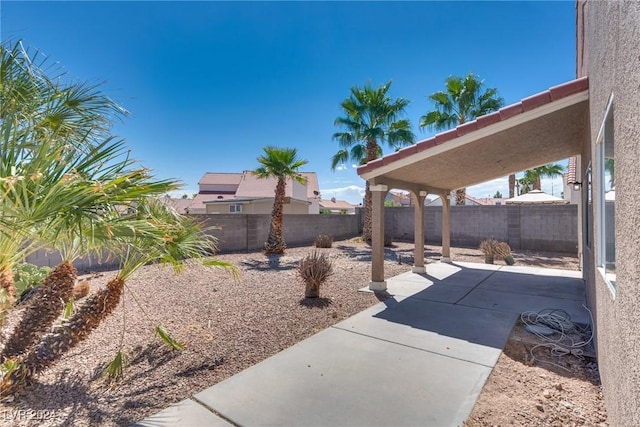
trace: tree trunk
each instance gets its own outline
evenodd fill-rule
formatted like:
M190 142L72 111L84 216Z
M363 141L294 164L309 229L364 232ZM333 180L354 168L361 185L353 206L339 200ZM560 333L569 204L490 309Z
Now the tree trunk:
M513 198L515 195L515 186L516 178L515 174L510 174L508 178L509 182L509 198Z
M466 203L466 188L463 188L456 190L456 205L465 205Z
M70 262L63 262L50 273L28 301L22 318L7 341L0 358L2 360L15 357L27 351L32 347L48 332L55 321L60 315L66 303L71 297L77 274L75 269Z
M541 178L538 174L535 178L535 180L533 186L533 190L541 190Z
M283 254L286 247L282 234L283 211L283 207L285 195L286 181L282 178L278 178L278 182L276 187L274 203L272 211L268 239L265 245L264 253L267 255L278 254Z
M66 353L89 335L91 331L97 328L101 322L113 312L120 302L124 287L124 280L117 277L108 282L105 288L100 290L86 300L76 313L66 322L44 337L41 342L26 354L18 369L12 373L9 379L3 379L0 391L0 395L6 395L15 392L16 388L26 383L32 378L62 358Z
M365 189L365 212L362 237L365 242L371 241L372 236L372 194L370 190L370 183L366 180Z
M370 184L367 180L365 187L365 214L362 239L366 242L371 241L372 237L372 195L370 189ZM365 161L369 162L378 158L378 147L377 140L375 138L367 140L366 146L367 152Z
M8 298L8 302L12 305L16 302L17 293L15 285L14 276L12 269L8 267L0 271L0 287L5 290Z

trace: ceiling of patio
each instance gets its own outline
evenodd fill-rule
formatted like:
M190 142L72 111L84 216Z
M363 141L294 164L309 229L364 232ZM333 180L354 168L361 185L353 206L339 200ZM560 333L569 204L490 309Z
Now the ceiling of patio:
M422 190L434 193L453 190L481 183L513 173L580 154L583 142L588 135L588 82L586 77L562 84L453 129L376 160L358 168L358 174L374 184L385 184L391 187L418 191Z

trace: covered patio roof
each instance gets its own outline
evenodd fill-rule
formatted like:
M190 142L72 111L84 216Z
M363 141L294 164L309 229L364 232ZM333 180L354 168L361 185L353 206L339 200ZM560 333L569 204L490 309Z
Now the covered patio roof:
M441 194L456 189L469 186L527 169L580 154L581 144L584 139L588 117L588 78L584 77L554 87L455 128L439 134L359 167L358 174L375 185L385 184L390 187Z
M450 261L450 205L447 201L450 191L484 182L523 170L580 154L582 143L588 135L588 105L589 95L588 78L584 77L554 87L455 128L439 134L359 167L357 173L369 182L372 193L372 272L370 289L377 291L385 290L384 269L384 196L389 189L397 188L411 191L416 199L414 226L415 244L413 273L424 273L424 200L427 193L438 194L442 199L442 261Z

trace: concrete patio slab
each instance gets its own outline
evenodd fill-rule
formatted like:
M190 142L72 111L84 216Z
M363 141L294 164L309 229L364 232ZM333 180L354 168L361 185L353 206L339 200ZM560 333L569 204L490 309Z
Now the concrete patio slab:
M589 314L581 305L585 302L572 299L560 298L556 298L531 294L515 293L481 289L475 289L457 304L468 306L518 314L525 312L532 311L536 312L546 309L560 309L564 310L569 314L572 321L585 324L590 322Z
M491 369L487 367L334 328L330 328L196 395L197 399L238 425L247 426L452 426L461 425L468 415Z
M454 303L466 295L470 291L466 287L444 284L440 282L436 284L422 274L406 273L387 281L387 286L386 293L399 299L420 294L421 298L436 301ZM359 290L363 292L372 292L368 286ZM425 289L429 289L429 292L424 292Z
M508 272L521 273L532 274L542 276L567 277L568 278L582 279L584 274L580 271L556 269L539 267L527 266L520 266L518 265L508 266L504 265L499 271Z
M419 298L420 294L429 292L432 288L428 288L417 295L400 301L390 300L385 301L335 325L334 327L371 337L408 346L443 355L491 367L495 364L504 346L516 319L516 314L430 301Z
M190 399L185 399L133 425L133 427L167 427L178 426L201 427L233 427L233 425L222 419L200 404Z

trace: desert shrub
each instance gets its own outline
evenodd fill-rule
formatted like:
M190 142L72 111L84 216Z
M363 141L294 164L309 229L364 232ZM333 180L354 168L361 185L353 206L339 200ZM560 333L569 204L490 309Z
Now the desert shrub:
M496 256L496 251L498 243L494 238L488 238L480 242L479 248L485 256L485 263L492 264L495 256Z
M495 256L503 259L507 265L513 265L515 262L512 255L510 246L505 242L497 242L495 249Z
M35 287L39 286L44 279L51 272L51 268L47 267L38 267L35 265L28 263L20 263L14 269L14 277L17 294L22 298Z
M317 236L314 242L315 247L318 248L331 248L332 246L333 241L333 237L329 235L323 234Z
M305 295L308 298L315 298L319 296L320 287L333 273L333 267L329 258L326 254L322 254L314 250L312 253L304 257L300 262L297 270L300 277L306 286Z

